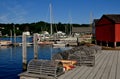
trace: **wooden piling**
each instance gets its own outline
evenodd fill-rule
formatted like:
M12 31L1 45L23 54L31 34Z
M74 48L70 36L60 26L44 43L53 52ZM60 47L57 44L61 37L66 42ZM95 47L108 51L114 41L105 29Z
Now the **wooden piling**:
M116 48L116 42L114 42L114 48Z
M108 42L107 40L106 45L108 48Z
M79 38L77 36L77 46L79 46Z
M23 67L23 71L27 70L27 52L26 47L27 49L26 44L26 34L23 33L22 38L22 57Z
M34 59L38 59L38 44L37 40L38 42L38 37L37 33L34 33L34 38L33 36L34 42Z

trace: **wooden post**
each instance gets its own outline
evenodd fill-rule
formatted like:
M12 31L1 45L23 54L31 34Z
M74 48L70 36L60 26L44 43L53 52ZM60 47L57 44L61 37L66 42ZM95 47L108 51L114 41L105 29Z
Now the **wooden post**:
M23 65L23 71L26 71L27 69L27 52L26 47L27 49L26 44L26 35L27 34L23 33L22 38L22 55L23 61L22 59Z
M38 59L38 41L37 43L38 39L37 33L35 33L33 38L34 40L33 39L34 43L34 59Z
M52 51L53 53L52 49L52 45L50 45L50 49L51 55L51 61L52 59L53 55Z
M97 40L95 40L95 44L97 45Z
M100 46L102 46L102 40L100 43Z
M116 48L116 42L114 42L114 48Z
M106 45L108 48L108 42L107 40Z
M77 46L79 46L79 38L77 36Z

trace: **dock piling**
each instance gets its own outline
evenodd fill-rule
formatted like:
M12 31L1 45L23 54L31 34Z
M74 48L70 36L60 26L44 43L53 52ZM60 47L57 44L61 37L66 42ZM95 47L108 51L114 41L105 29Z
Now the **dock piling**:
M22 56L23 60L22 58L23 66L23 71L27 70L27 52L26 47L27 49L26 44L26 34L23 33L22 38Z
M34 42L34 59L38 59L38 45L37 40L38 38L37 33L34 33L34 38L33 36Z

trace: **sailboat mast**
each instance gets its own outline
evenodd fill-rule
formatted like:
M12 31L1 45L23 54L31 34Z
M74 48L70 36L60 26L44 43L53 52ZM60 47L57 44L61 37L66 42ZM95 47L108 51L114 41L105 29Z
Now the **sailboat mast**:
M72 18L70 13L69 12L70 24L70 36L72 33Z
M16 43L16 36L15 29L15 25L13 25L14 35L14 43Z
M50 30L51 28L50 32L52 36L52 4L50 2Z
M12 41L12 30L10 30L10 41Z

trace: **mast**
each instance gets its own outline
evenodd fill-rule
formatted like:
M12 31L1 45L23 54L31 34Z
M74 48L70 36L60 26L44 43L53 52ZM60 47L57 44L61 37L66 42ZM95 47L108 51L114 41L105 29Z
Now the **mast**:
M16 36L15 29L15 25L13 25L14 35L14 43L16 43Z
M93 34L93 30L94 32L93 27L93 15L91 11L90 16L90 24L91 30L91 34Z
M50 32L51 36L52 34L52 4L50 3L49 7L50 5L50 30L51 28Z
M51 36L53 34L52 23L52 4L50 3L49 7L50 5L50 30L51 28L50 32ZM52 45L50 45L51 55L51 61L52 59Z
M70 13L69 12L70 24L70 36L72 33L72 18Z
M12 30L10 30L10 40L12 43Z
M93 16L92 11L90 14L90 25L92 28Z

